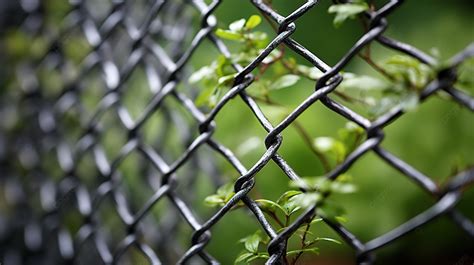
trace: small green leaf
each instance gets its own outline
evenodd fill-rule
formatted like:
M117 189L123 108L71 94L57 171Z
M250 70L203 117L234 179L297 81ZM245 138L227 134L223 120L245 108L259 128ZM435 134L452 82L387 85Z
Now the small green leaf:
M289 191L287 191L281 195L279 199L277 200L277 204L279 204L281 206L286 203L289 199L290 198L294 196L302 193L301 191L291 190Z
M239 20L232 22L229 26L230 31L234 32L238 32L242 31L242 30L246 24L246 20L244 19L239 19Z
M195 102L196 106L200 106L209 105L211 96L214 94L217 87L209 86L202 90L198 96L195 100Z
M338 222L338 217L342 216L345 212L343 208L342 208L336 204L328 200L325 200L317 209L317 213L318 215L330 220Z
M241 41L243 39L241 34L240 33L236 33L228 30L218 29L216 31L216 35L221 38L224 39L237 41Z
M223 196L215 195L209 195L211 196L207 196L204 200L204 203L208 206L212 207L217 206L221 206L225 204L225 200L221 197Z
M419 104L419 98L417 93L415 92L410 92L401 99L401 105L400 103L401 108L405 111L412 111L416 110Z
M342 244L341 242L335 239L329 238L323 238L317 237L319 238L316 238L310 241L309 243L312 243L321 241L325 241L334 243L338 244Z
M291 190L286 192L279 198L277 202L282 208L285 215L288 216L295 212L299 209L299 205L298 205L293 201L291 201L292 198L301 194L303 193L300 191L295 191Z
M227 183L219 188L215 194L208 196L204 199L205 204L212 207L225 205L232 197L235 194L233 188L233 184L231 183Z
M313 206L317 203L323 199L321 198L323 198L321 194L317 192L306 192L308 193L304 193L296 195L290 198L289 201L282 207L284 208L288 211L288 215L290 215L300 208L305 209Z
M373 117L375 117L385 113L390 109L395 106L398 102L398 99L395 97L384 97L376 103L376 105L369 109L369 115Z
M204 79L208 78L213 75L215 74L214 71L213 67L209 66L205 66L201 68L193 73L189 78L189 83L194 84L199 82Z
M288 74L289 75L284 75L279 78L273 83L270 86L270 90L277 90L288 87L292 86L298 82L300 78L300 77L296 75Z
M328 137L319 137L314 140L314 145L317 150L321 152L326 152L330 151L334 148L336 140L334 138Z
M262 63L267 64L282 56L282 52L280 50L276 49L274 50L267 56L263 59Z
M335 139L331 137L317 137L314 141L314 146L316 150L322 153L331 153L335 155L337 161L341 161L345 158L346 154L346 148L344 144L338 140Z
M316 177L304 177L290 183L290 186L298 188L307 189L324 193L329 191L331 186L331 181L325 177L323 176L320 176Z
M360 134L364 133L364 130L360 126L353 122L347 122L345 125L345 129L349 132L353 133Z
M348 90L352 89L357 91L380 90L384 90L390 87L388 83L380 79L374 77L363 75L356 75L352 73L344 73L343 76L344 78L342 82L339 87L342 89L348 89Z
M229 75L223 76L218 79L218 84L221 85L230 86L232 83L234 79L235 75L236 74L233 74Z
M331 13L336 13L336 15L333 22L334 26L337 27L341 26L343 22L349 18L353 18L358 14L368 10L368 5L364 2L360 2L358 3L354 3L338 4L330 6L328 12Z
M353 193L358 190L357 189L355 185L350 183L345 183L337 181L333 181L331 184L331 191L337 193Z
M336 215L335 220L340 223L345 223L347 222L347 218L343 216L337 216Z
M228 197L229 195L232 196L234 195L234 187L233 183L228 183L218 188L217 193L219 195L225 196Z
M306 77L312 80L318 80L323 74L319 69L313 66L314 67L309 67L305 65L297 65L297 70L303 74Z
M285 254L287 254L287 256L294 255L301 253L312 253L319 254L319 248L315 247L311 247L313 248L309 248L294 250L289 251Z
M434 73L433 69L429 66L420 62L416 59L406 55L395 55L386 60L384 64L384 69L402 83L402 88L406 88L407 85L413 88L421 89L424 88L430 79L434 78ZM396 86L391 89L396 89Z
M310 225L312 225L316 223L322 222L324 220L321 218L314 218L310 223Z
M257 15L252 15L247 21L245 25L245 28L248 29L252 29L259 25L261 22L261 17Z
M244 243L245 249L250 252L256 254L258 251L258 247L260 243L262 240L262 238L258 230L257 232L242 239L238 242Z
M258 254L252 257L247 260L247 264L248 264L253 261L257 259L269 259L269 258L268 254L264 253L258 253Z
M256 136L249 138L239 145L236 151L236 154L240 156L244 156L255 151L260 147L262 146L264 141L260 138Z
M257 254L254 253L244 252L240 254L236 259L234 263L237 264L243 262L247 263L248 265L248 262L247 262L249 258L253 257Z
M215 65L215 69L216 69L217 76L224 76L227 74L223 74L226 72L225 69L226 66L229 65L229 60L223 55L219 55L216 61L212 64Z
M258 199L254 201L258 204L258 205L263 211L267 211L273 213L274 213L276 209L280 209L283 213L285 213L285 209L277 203L270 200L262 199Z

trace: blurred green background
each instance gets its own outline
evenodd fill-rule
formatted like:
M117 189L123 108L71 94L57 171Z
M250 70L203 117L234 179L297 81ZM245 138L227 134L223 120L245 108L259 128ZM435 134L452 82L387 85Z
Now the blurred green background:
M410 164L440 184L447 181L456 168L464 168L474 163L474 116L467 110L448 100L432 96L416 110L405 115L385 129L386 135L382 146ZM336 200L347 209L347 222L345 226L364 242L389 231L430 207L435 200L406 177L380 160L376 155L369 153L360 159L349 171L359 189L355 194L337 196ZM470 1L406 1L399 9L388 17L389 27L385 35L410 44L428 53L437 48L442 59L447 59L474 41L474 4ZM473 255L474 241L447 218L442 217L377 252L377 264L455 264L464 256ZM291 36L328 64L333 65L339 60L363 33L359 24L354 21L347 21L341 28L335 29L332 24L333 16L327 12L331 1L321 1L318 5L296 21L297 31ZM217 138L234 150L251 137L265 138L265 132L242 101L238 97L229 103L217 117ZM239 253L239 246L231 249L221 242L231 242L246 234L242 231L252 232L256 224L245 211L236 211L223 219L214 229L209 251L218 257L229 262ZM278 151L300 176L317 176L323 173L321 166L294 128L290 126L283 134L283 144ZM338 129L343 128L346 121L317 102L297 119L313 137L324 136L335 136ZM288 184L287 178L274 163L270 162L256 177L257 181L256 188L263 197L276 200L285 190ZM309 264L356 264L352 260L352 251L346 246L320 243L321 256L307 258ZM230 22L256 14L255 8L240 1L225 1L215 12L221 27L225 28ZM294 87L272 93L272 99L291 108L302 102L314 89L314 83L302 81ZM472 220L474 216L474 191L467 189L461 202L457 208ZM289 14L305 1L274 1L273 6L281 15ZM376 74L362 60L355 58L345 70L359 74ZM264 151L263 141L258 150L240 157L248 168L253 165ZM383 60L393 53L389 50L376 44L373 46L375 59ZM312 229L318 235L338 237L322 224ZM209 60L202 48L197 53L194 60L199 67ZM274 125L281 120L273 119L269 110L264 108ZM268 33L273 37L271 28L265 25ZM375 1L379 7L385 1ZM291 55L301 62L299 55Z

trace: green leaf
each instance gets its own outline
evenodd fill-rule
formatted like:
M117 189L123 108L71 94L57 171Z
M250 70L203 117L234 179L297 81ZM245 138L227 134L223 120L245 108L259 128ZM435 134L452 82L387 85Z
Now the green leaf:
M234 191L234 184L232 183L228 183L218 188L217 193L219 195L227 197L232 196L235 194Z
M340 223L345 223L347 222L347 218L343 216L337 216L336 215L335 220Z
M310 223L310 225L312 225L316 223L322 222L324 220L321 218L314 218Z
M417 68L421 63L421 62L414 58L410 56L405 55L401 55L397 54L389 58L385 63L386 64L393 65L397 65L402 66L406 68Z
M330 189L331 181L325 177L323 176L320 176L316 177L304 177L294 181L290 182L290 186L303 189L308 189L312 191L325 192L329 191Z
M216 61L212 64L215 65L216 72L218 77L222 76L225 76L225 67L230 64L228 59L223 55L219 55Z
M324 203L317 208L317 213L318 215L336 222L338 222L338 217L342 216L345 212L343 208L342 208L336 204L328 200L325 200Z
M246 20L244 19L239 19L239 20L232 22L229 26L230 31L234 32L238 32L242 31L242 30L246 24Z
M288 87L292 86L298 82L300 78L300 77L296 75L288 74L289 75L284 75L279 78L273 83L270 86L270 90L277 90Z
M319 254L319 248L315 247L311 247L313 248L308 248L295 250L287 251L287 256L291 255L295 255L301 253L312 253Z
M245 25L245 28L248 29L252 29L259 25L261 22L261 17L257 15L252 15L247 21Z
M236 74L233 74L229 75L223 76L218 79L218 83L219 85L230 86L232 83L234 79L235 75Z
M290 198L289 201L282 207L284 208L288 211L288 215L290 215L299 209L305 209L313 206L317 203L321 201L323 198L321 194L317 192L306 192L308 193L304 193L296 195Z
M301 191L291 190L289 191L287 191L281 195L277 201L277 205L278 204L281 206L287 202L290 198L294 196L302 193Z
M355 150L354 149L358 147L363 140L365 131L358 125L352 122L347 122L349 123L346 123L345 127L338 130L338 136L340 140L346 148L346 153L348 154Z
M225 204L225 201L222 196L216 195L209 195L211 196L207 196L204 200L204 203L208 206L212 207L217 206L221 206Z
M344 78L342 82L339 87L342 89L346 89L350 90L351 89L359 91L378 90L384 90L390 87L388 83L380 79L371 76L361 75L356 75L352 73L344 73L343 76Z
M398 103L398 99L395 97L384 97L376 103L376 105L369 109L369 115L373 117L376 117L387 112L387 111L393 107Z
M267 56L263 59L262 63L267 64L282 56L282 52L280 50L276 49L274 50Z
M240 254L236 259L234 263L237 264L243 262L247 263L248 265L248 262L247 262L249 258L253 257L257 254L254 253L244 252Z
M284 214L286 212L284 208L275 202L271 201L272 200L260 199L254 200L263 211L267 211L273 213L274 213L276 209L280 209Z
M208 206L214 207L215 206L222 206L226 204L232 197L235 194L233 188L233 183L227 183L219 188L215 194L208 196L204 199L204 203Z
M408 112L416 110L419 104L419 97L417 93L415 92L411 92L407 94L401 99L401 101L400 105L403 110Z
M253 53L253 57L256 57L260 52L259 48L260 49L264 48L267 46L268 42L268 35L264 32L251 32L244 35L249 39L252 40L252 46L254 46L255 47L251 47L254 54ZM253 48L258 48L256 49Z
M338 140L335 139L331 137L316 137L314 141L314 146L316 150L324 154L331 153L335 155L337 161L341 161L345 158L346 154L346 148L344 144Z
M254 136L247 139L242 143L239 145L236 151L236 154L240 156L242 156L246 155L255 151L260 147L262 146L264 141L260 138L256 136Z
M211 86L209 86L202 90L198 96L195 100L195 102L196 106L200 106L209 105L211 96L214 94L217 87Z
M345 129L349 132L351 133L360 134L364 133L364 129L355 123L353 122L347 122L345 125Z
M242 34L233 32L228 30L218 29L217 28L216 32L215 32L217 36L223 39L238 41L240 41L243 39Z
M245 249L250 252L256 254L258 251L258 247L260 243L262 240L262 238L258 230L257 232L244 238L239 241L242 243L244 243Z
M357 189L355 185L350 183L345 183L337 181L333 181L331 184L331 191L337 193L342 193L344 194L349 193L353 193L357 191Z
M299 206L293 201L291 201L292 198L301 194L303 192L291 190L286 192L281 196L280 197L277 202L282 208L285 215L288 216L295 212L299 209Z
M269 258L268 254L264 253L258 253L258 254L252 257L247 260L247 264L248 264L253 261L257 259L269 259Z
M211 77L213 75L215 75L215 70L213 67L209 66L205 66L201 68L193 73L189 78L189 83L194 84L199 82L204 79Z
M389 58L384 64L384 69L402 83L402 85L406 85L420 89L424 88L430 79L434 78L434 72L432 68L427 65L422 63L416 59L406 55L396 55Z
M368 10L368 5L364 2L360 2L358 3L354 3L338 4L330 6L328 10L329 13L336 13L336 15L333 22L334 26L337 27L341 26L343 22L349 18L353 18L358 14Z
M316 238L310 241L309 243L312 243L321 241L325 241L334 243L338 244L342 244L341 242L335 239L329 238L323 238L325 237L321 238L320 237Z
M313 66L314 67L309 67L305 65L297 65L297 70L303 74L306 77L312 80L318 80L323 74L319 69Z

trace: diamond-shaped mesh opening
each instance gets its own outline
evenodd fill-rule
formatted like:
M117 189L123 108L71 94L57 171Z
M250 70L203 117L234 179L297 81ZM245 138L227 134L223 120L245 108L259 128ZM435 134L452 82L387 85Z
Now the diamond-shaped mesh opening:
M406 114L398 121L390 125L385 129L387 136L382 146L400 157L414 167L428 175L435 181L440 184L449 182L450 178L458 173L460 169L464 168L474 163L471 157L472 149L474 148L472 131L466 125L473 121L471 116L470 118L470 113L458 105L440 98L430 98L427 102L420 106L415 110ZM416 158L421 155L425 156L434 161L438 161L438 163L428 166L422 163ZM456 140L453 139L440 137L440 136L456 131ZM420 134L424 136L420 139L413 139ZM433 146L432 142L436 139L438 144ZM400 141L407 143L407 145L399 145ZM400 128L414 128L409 131ZM411 148L416 143L417 149ZM423 118L423 123L418 122Z
M404 222L433 205L434 201L432 197L426 191L414 184L414 182L395 169L388 165L373 153L369 153L356 162L347 173L352 177L354 183L357 187L358 192L353 194L335 194L331 196L336 202L343 203L351 207L344 207L347 211L346 215L347 221L344 225L356 234L359 231L370 231L370 233L364 232L363 235L359 236L361 240L369 240L390 230L400 225ZM369 215L374 216L374 219L358 215L359 211L366 211ZM389 209L404 209L396 212ZM360 194L366 194L367 197L362 198ZM402 191L405 196L398 196ZM360 203L361 199L366 203Z
M95 211L94 216L96 224L100 228L101 234L107 244L108 248L113 250L117 247L119 242L126 237L127 232L126 227L117 211L116 207L116 203L113 201L112 194L107 194L105 198L102 198L98 207Z

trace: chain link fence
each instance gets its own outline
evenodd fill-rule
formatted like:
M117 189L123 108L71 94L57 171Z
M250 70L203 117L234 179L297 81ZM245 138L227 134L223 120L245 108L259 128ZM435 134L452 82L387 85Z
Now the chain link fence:
M251 5L278 25L278 32L265 49L248 65L233 65L238 73L232 86L208 114L196 107L191 96L179 90L179 86L188 86L189 62L202 42L210 42L221 55L230 57L229 49L214 33L217 22L214 12L223 1L181 0L126 1L122 0L104 1L72 0L64 4L64 16L53 18L45 17L45 6L38 0L20 0L23 18L20 28L28 36L43 36L44 44L31 43L29 54L15 65L11 65L13 89L5 89L0 93L2 121L0 136L1 207L0 224L0 259L5 265L26 264L132 264L131 255L140 255L142 264L216 264L220 263L205 248L213 239L212 230L237 203L243 203L270 239L267 264L284 264L288 238L316 212L317 204L304 211L282 232L273 227L249 193L257 185L254 176L272 160L291 181L300 177L277 151L284 143L281 134L313 104L321 104L342 117L359 125L365 130L367 137L343 162L325 176L333 180L346 171L364 155L371 152L430 194L436 201L430 208L389 232L366 242L360 240L340 223L324 220L354 251L357 264L374 264L374 252L442 215L447 216L468 235L474 238L474 224L455 208L463 193L474 180L474 169L465 170L441 187L425 175L381 146L384 136L384 127L405 115L400 105L373 120L369 120L333 99L331 95L342 81L341 71L369 43L376 42L387 48L410 56L428 65L436 64L431 56L411 46L384 35L388 16L404 3L400 0L391 0L376 10L364 13L370 22L369 28L334 66L329 66L316 55L292 38L296 21L318 5L318 1L308 0L286 17L278 13L262 0L242 1L242 5ZM314 84L314 92L278 124L271 124L254 99L245 92L254 80L251 72L279 45L285 45L325 74ZM219 124L214 120L231 100L243 101L267 133L265 140L266 151L251 168L246 168L232 151L212 136ZM235 184L235 196L208 218L196 214L191 205L195 197L195 183L200 171L208 172L215 190L222 181L216 163L222 157L240 175ZM450 63L420 92L420 103L442 90L468 111L474 111L474 98L454 87L458 66L474 54L474 43L451 58ZM69 42L75 50L86 46L88 51L78 58L72 58L64 44ZM140 80L146 80L150 91L137 91L135 73L137 69L141 70ZM141 108L128 98L145 98L148 103ZM48 19L54 19L55 28L45 27ZM178 229L186 231L184 241L179 238ZM35 52L38 45L45 45L45 52ZM104 144L114 147L112 151L105 151ZM118 217L119 223L109 218L110 214ZM159 117L159 123L152 123L154 117ZM133 183L126 175L138 180ZM132 165L123 169L126 162Z

